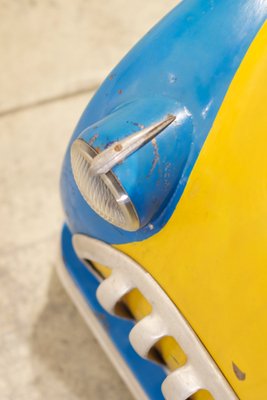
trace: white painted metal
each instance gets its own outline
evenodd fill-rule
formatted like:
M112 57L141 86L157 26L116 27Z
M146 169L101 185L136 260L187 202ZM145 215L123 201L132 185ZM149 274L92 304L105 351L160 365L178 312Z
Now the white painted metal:
M97 297L102 306L109 312L113 314L117 302L119 302L122 296L133 288L138 288L153 307L151 315L136 323L130 334L130 342L138 354L143 357L147 357L148 352L159 339L165 336L172 336L183 350L187 357L186 365L169 374L162 384L162 391L166 400L184 400L201 389L208 390L216 400L232 400L237 399L235 394L206 350L187 322L166 294L152 277L138 264L125 254L105 243L84 235L73 235L73 244L77 255L82 259L88 259L99 263L112 269L112 275L102 282L97 291Z
M129 338L132 345L137 353L142 357L147 357L150 350L161 338L168 335L168 332L162 321L161 317L157 313L153 312L152 313L137 323L133 329L131 330ZM140 337L142 338L140 341Z
M123 279L123 275L118 271L114 271L110 277L110 279L107 279L102 282L97 291L97 296L98 300L104 309L113 315L115 312L114 310L119 298L120 299L127 293L134 287L132 282L125 279Z
M62 260L61 262L57 263L57 273L64 287L87 324L116 369L136 400L149 400L149 399L138 382L130 369L124 361L101 324L89 307L83 296L75 284L64 264Z
M189 398L193 394L202 389L205 388L205 383L199 375L197 371L196 372L189 362L188 364L180 368L176 371L170 374L164 381L162 385L162 391L166 399L184 400ZM217 397L214 398L217 399ZM228 397L225 398L228 399Z

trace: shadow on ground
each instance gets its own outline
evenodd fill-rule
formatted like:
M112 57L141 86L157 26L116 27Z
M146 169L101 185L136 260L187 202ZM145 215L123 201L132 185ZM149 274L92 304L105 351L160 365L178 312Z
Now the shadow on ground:
M55 379L64 385L65 393L67 388L68 397L64 400L74 399L85 400L91 399L100 400L106 399L113 400L117 399L132 400L131 396L101 349L90 331L81 318L76 309L68 297L57 276L55 270L53 270L48 291L47 303L40 315L33 329L31 340L32 357L37 376L39 377L35 383L38 387L38 391L43 393L41 398L49 398L52 394L49 389L53 387L52 381ZM45 368L46 381L42 381L42 372ZM47 381L47 372L51 379L51 383Z

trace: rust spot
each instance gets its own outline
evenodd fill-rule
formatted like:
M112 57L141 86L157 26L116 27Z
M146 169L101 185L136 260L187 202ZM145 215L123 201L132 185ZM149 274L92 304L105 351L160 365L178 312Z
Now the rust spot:
M245 373L238 368L240 367L236 367L238 366L233 362L232 363L233 370L236 376L239 380L244 381L246 378L246 373Z
M121 144L117 144L116 146L115 144L114 150L118 152L122 150L123 146Z
M118 91L119 96L120 95L124 92L120 89Z
M92 146L99 135L98 134L97 132L89 141L88 143L91 147Z
M100 147L95 147L95 151L98 153L100 153L101 149L100 151Z

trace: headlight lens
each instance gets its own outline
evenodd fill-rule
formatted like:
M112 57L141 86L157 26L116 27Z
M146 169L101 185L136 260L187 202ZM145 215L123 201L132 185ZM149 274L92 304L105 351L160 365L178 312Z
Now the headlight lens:
M77 139L73 144L71 150L71 161L72 169L75 181L84 199L94 211L107 221L116 226L128 231L135 231L139 229L140 223L134 206L129 197L122 187L115 175L110 171L108 173L101 175L93 176L88 172L93 159L97 154L96 150L81 139Z

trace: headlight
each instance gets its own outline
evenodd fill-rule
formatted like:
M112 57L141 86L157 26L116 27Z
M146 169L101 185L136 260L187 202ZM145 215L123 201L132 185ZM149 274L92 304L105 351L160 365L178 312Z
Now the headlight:
M125 104L101 120L83 130L72 144L71 149L71 166L75 181L81 194L89 206L102 218L111 224L124 230L134 232L146 226L149 231L154 228L155 218L159 216L176 189L190 150L192 126L191 116L187 109L178 102L161 97L144 99ZM157 115L157 119L151 116L151 109Z
M74 178L77 185L83 197L93 210L103 218L112 224L129 231L136 231L141 226L135 208L127 194L117 179L111 171L101 175L93 175L89 172L93 160L98 154L94 148L81 139L77 139L73 144L71 150L71 161Z

